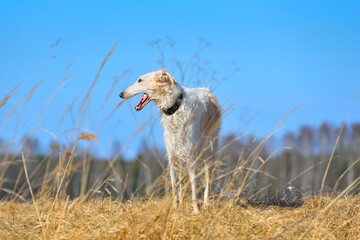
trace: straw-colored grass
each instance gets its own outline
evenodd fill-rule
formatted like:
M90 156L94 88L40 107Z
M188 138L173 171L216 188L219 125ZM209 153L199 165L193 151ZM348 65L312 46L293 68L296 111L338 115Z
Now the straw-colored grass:
M310 239L360 239L360 197L341 198L334 201L329 197L316 196L307 200L303 206L296 208L283 208L275 206L265 207L255 207L248 205L230 205L225 201L216 206L203 209L197 214L193 214L191 204L187 201L179 210L173 210L171 206L172 201L168 198L158 199L159 200L121 202L108 199L88 200L83 201L79 198L72 200L62 200L52 209L52 200L44 196L37 200L37 205L40 209L40 218L38 218L36 210L32 203L0 202L0 239L41 239L44 231L45 238L52 239L179 239L268 239L275 238L296 239L301 238Z

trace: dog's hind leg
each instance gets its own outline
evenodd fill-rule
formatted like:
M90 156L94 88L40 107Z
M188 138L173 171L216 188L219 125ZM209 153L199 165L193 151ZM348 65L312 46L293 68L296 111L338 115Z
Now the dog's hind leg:
M205 166L205 182L204 199L204 207L206 208L208 205L208 200L210 184L210 178L209 167L206 163Z

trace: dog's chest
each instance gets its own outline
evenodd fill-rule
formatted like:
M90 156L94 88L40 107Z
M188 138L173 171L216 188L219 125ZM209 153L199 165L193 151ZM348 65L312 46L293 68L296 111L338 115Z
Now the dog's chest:
M177 135L182 133L186 127L186 124L188 116L185 115L183 111L177 111L176 113L170 116L163 116L161 121L162 123L163 128L165 132L168 132L174 135Z

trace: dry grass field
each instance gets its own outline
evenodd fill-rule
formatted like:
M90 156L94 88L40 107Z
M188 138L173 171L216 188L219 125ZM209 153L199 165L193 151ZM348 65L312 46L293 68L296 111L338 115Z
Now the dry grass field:
M170 199L166 198L146 201L135 200L124 202L115 201L108 198L84 200L80 198L72 200L60 200L53 206L53 199L46 197L41 197L33 203L19 203L11 201L0 201L0 239L7 239L274 239L360 239L360 197L340 197L336 199L318 196L306 199L302 206L295 208L286 208L275 206L252 206L246 203L238 204L231 204L227 201L216 201L207 209L203 209L197 214L193 214L191 204L185 201L179 210L172 209Z

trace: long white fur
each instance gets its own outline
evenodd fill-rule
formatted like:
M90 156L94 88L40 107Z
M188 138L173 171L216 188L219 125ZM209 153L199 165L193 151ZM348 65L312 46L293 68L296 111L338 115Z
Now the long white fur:
M170 74L164 69L141 76L138 81L121 93L120 96L126 99L140 93L145 93L148 97L147 101L137 110L140 110L151 101L154 101L161 111L161 121L164 132L164 140L167 152L170 170L170 175L174 199L174 205L177 206L182 199L184 174L188 174L190 181L192 196L192 201L194 212L198 212L196 185L197 172L204 173L205 182L204 199L204 206L208 205L208 199L210 184L210 171L217 149L220 126L220 111L215 97L207 88L197 88L191 89L180 86ZM173 106L178 99L181 92L183 95L180 106L174 114L170 115L166 115L163 111Z

